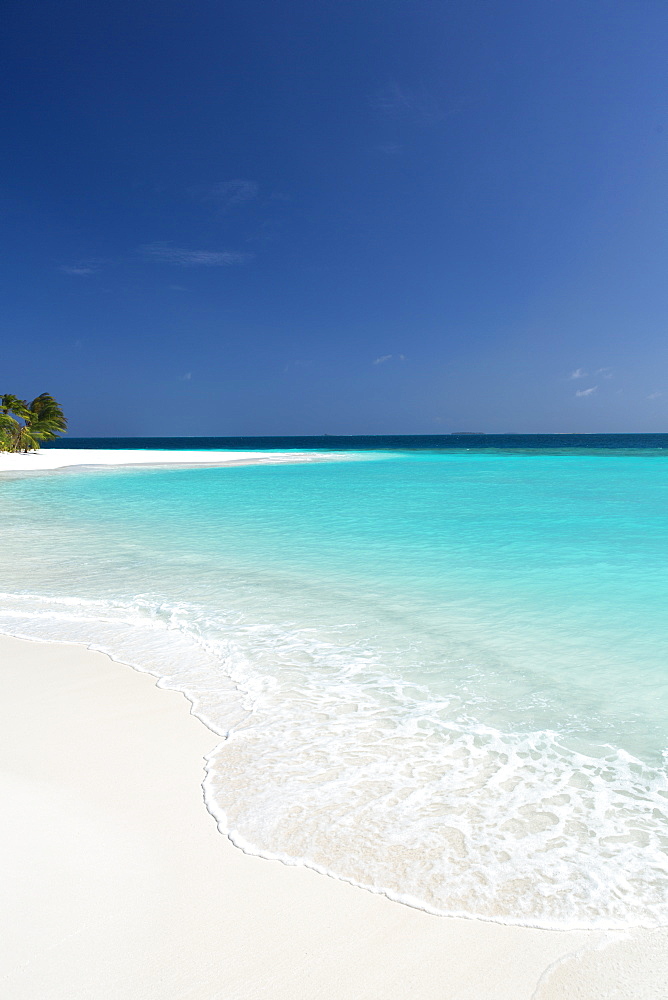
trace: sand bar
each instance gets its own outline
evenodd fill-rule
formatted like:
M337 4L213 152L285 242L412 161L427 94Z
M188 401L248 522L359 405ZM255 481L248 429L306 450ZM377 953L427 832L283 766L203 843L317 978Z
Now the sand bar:
M104 449L64 449L43 449L25 454L0 452L0 472L33 472L80 466L173 465L188 466L220 466L244 464L275 464L324 461L351 457L349 453L305 451L212 450Z
M107 1000L111 997L153 1000L253 1000L263 997L296 1000L403 1000L407 997L455 1000L556 1000L562 998L652 1000L663 995L667 931L634 932L626 941L620 933L544 931L433 916L308 870L246 856L219 833L202 800L203 758L218 739L190 713L187 701L178 693L157 688L153 678L79 646L32 642L0 636L1 717L0 786L4 817L1 837L0 994L18 1000Z

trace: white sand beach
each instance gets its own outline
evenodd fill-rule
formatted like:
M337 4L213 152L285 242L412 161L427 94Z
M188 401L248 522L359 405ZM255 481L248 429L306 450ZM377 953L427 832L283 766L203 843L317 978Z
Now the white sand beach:
M202 799L203 758L218 738L190 713L185 697L156 687L154 679L84 647L0 637L2 833L0 947L0 994L13 1000L108 1000L112 997L154 1000L253 1000L261 997L297 1000L404 1000L407 996L448 1000L651 1000L664 996L668 931L636 931L629 935L539 930L433 916L312 871L244 855L219 833Z
M310 462L330 459L334 453L306 451L283 452L279 451L204 450L114 449L64 449L46 449L25 453L10 453L0 452L0 472L32 472L58 469L77 466L134 466L157 465L200 466L220 466L242 464L276 464L284 462Z

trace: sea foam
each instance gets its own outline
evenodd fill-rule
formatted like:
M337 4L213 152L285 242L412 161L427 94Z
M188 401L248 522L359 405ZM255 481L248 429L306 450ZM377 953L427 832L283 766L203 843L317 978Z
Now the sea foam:
M338 642L323 642L303 630L219 620L212 639L195 607L153 605L142 599L118 605L97 601L0 594L0 631L25 638L82 643L159 677L159 686L183 691L196 714L221 739L207 758L205 800L221 831L246 852L308 866L434 913L553 928L655 926L668 921L668 784L665 773L614 747L599 746L589 755L569 747L557 732L506 733L480 724L458 711L459 704L429 697L428 691L383 674L373 649L346 644L344 629ZM269 659L282 670L258 668Z

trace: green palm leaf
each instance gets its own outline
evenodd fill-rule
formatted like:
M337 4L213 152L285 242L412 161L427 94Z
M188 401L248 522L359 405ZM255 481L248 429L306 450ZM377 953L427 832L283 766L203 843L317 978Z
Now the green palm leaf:
M54 440L59 433L64 433L68 426L61 405L49 393L43 393L29 403L12 394L0 395L0 450L23 451L38 449L42 440Z

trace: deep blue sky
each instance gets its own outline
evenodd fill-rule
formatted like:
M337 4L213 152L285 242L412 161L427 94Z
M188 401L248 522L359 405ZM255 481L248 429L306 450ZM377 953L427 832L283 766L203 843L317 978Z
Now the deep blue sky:
M668 430L668 218L668 6L664 0L273 0L80 0L25 0L5 6L1 58L3 167L0 200L5 237L0 328L0 390L30 397L48 390L64 404L74 435L401 433Z

